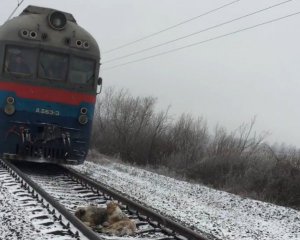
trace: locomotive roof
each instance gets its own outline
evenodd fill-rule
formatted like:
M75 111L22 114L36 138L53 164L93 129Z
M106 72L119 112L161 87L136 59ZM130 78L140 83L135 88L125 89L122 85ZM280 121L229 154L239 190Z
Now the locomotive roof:
M40 47L58 48L63 51L72 51L80 54L93 56L100 59L99 47L94 37L78 24L72 14L54 9L28 5L21 14L5 22L0 28L0 42L4 41L13 43L28 44L34 45ZM49 24L49 15L55 12L59 12L64 14L67 21L65 27L62 29L54 29ZM35 39L21 37L22 30L26 30L29 32L35 32L37 36ZM89 46L88 48L76 47L76 41L88 42ZM47 34L47 38L43 40L42 35ZM66 39L68 39L70 44L66 44Z
M42 14L47 15L52 12L55 11L59 11L55 9L41 7L30 5L26 7L20 15L33 14ZM76 23L76 21L72 14L66 12L60 11L61 12L65 14L67 20L72 22Z

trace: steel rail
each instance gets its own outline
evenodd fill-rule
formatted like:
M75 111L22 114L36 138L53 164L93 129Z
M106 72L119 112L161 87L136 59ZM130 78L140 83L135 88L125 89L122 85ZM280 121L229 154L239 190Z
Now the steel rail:
M21 178L45 200L55 209L68 221L67 227L70 227L69 223L70 223L85 237L90 240L104 240L100 236L93 231L91 230L72 214L63 206L54 199L46 192L29 178L26 174L22 173L19 169L12 164L10 163L6 160L0 159L0 163L4 166L11 169L13 171ZM80 235L77 231L76 235Z
M208 240L207 238L192 230L188 228L183 226L176 222L158 213L157 213L150 209L125 197L118 193L108 188L101 183L97 182L74 170L68 167L63 166L71 177L77 179L80 183L84 185L88 185L92 188L104 193L110 196L115 200L119 201L127 206L127 208L135 210L139 213L146 216L146 219L149 220L155 221L159 223L159 227L166 228L165 230L168 234L172 234L176 235L176 233L190 240Z

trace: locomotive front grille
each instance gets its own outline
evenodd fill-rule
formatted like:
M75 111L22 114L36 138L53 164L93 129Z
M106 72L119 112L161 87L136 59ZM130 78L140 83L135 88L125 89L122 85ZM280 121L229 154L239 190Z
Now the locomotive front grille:
M65 149L48 146L31 145L27 145L21 146L18 144L16 146L16 154L23 157L41 158L55 160L55 159L59 160L62 159L66 159L68 153Z

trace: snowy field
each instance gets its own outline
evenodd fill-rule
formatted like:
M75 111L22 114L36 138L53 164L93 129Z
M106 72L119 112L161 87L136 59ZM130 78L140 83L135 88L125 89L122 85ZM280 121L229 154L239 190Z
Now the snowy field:
M197 231L205 232L223 240L300 240L300 212L295 210L245 198L199 185L177 180L147 171L122 164L117 161L112 161L102 156L94 156L89 158L94 162L87 161L84 165L72 167L75 169L101 182L138 201L143 204L151 207L156 211L182 222ZM35 224L31 222L28 212L23 209L22 204L12 192L12 188L0 179L0 240L14 240L21 239L27 240L46 239L43 231L36 229ZM102 164L93 163L98 161Z
M142 203L165 215L182 222L186 225L194 229L211 234L223 240L255 240L300 240L300 212L289 208L277 206L273 204L252 200L209 188L198 184L193 184L177 180L140 169L124 165L115 161L111 161L102 156L94 157L90 160L96 161L100 158L101 165L91 162L87 162L83 165L74 167L74 169L86 174L90 177L97 180Z

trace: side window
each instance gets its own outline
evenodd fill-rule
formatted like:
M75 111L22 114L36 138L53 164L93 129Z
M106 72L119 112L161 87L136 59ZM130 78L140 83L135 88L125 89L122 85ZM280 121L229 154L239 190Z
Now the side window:
M35 53L33 50L20 47L11 46L6 48L5 62L4 67L4 72L22 75L26 75L28 77L32 77L34 72L34 68L36 60Z
M68 56L64 54L60 54L47 52L42 51L40 54L39 64L38 71L38 75L41 79L42 78L57 80L65 80L66 78L68 66Z
M95 61L87 59L76 57L72 56L74 57L71 57L70 67L69 78L69 82L83 85L87 85L92 86L94 82L95 72Z

